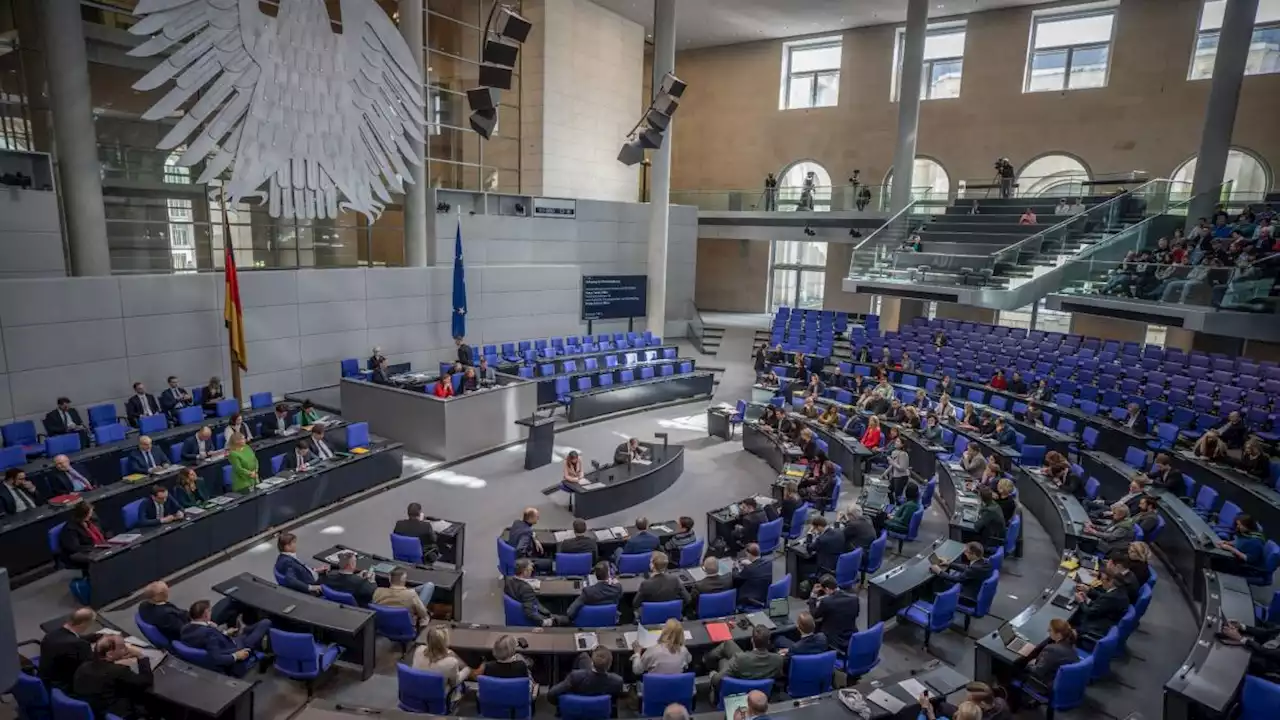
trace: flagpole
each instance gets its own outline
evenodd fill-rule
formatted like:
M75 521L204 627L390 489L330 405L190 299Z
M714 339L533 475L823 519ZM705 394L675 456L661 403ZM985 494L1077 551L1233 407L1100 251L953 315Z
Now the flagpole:
M242 402L240 369L239 362L235 354L235 344L230 336L232 328L227 328L228 336L228 348L233 396L240 402ZM229 220L229 207L226 183L224 180L222 191L223 196L222 209L222 218L224 246L233 257L234 249L232 242ZM229 302L231 298L224 298L224 302ZM224 264L224 274L226 269Z

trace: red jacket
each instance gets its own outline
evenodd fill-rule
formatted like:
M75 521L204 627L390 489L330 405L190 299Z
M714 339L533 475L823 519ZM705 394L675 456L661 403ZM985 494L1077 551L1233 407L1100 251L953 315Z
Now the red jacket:
M869 449L877 449L881 442L882 436L880 428L869 427L864 433L861 439L862 444Z
M446 398L453 397L454 393L452 383L448 382L438 381L433 392L434 396L440 398Z
M989 383L990 387L1001 390L1007 390L1007 382L1005 378L1001 376L994 376Z

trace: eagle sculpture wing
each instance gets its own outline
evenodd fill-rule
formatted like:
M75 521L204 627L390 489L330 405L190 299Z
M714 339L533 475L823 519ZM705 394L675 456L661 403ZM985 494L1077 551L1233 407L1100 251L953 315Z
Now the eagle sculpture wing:
M177 163L185 167L207 161L197 183L205 184L230 171L223 185L229 200L266 199L270 216L302 220L334 218L345 208L376 218L410 175L407 163L422 164L410 141L423 142L422 80L413 56L390 19L372 0L341 0L342 34L334 33L324 0L282 0L275 19L260 12L257 0L140 0L134 12L142 18L130 31L151 37L129 53L143 58L170 53L133 88L150 91L172 81L174 85L143 117L150 120L169 116L192 100L181 119L157 146L164 150L186 146Z

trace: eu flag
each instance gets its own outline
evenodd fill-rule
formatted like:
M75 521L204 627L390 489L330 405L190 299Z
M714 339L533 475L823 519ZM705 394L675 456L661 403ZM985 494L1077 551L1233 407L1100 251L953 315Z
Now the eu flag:
M461 228L459 219L456 232L454 270L453 275L453 289L452 336L457 337L463 337L466 333L466 317L467 305L465 275L462 247Z

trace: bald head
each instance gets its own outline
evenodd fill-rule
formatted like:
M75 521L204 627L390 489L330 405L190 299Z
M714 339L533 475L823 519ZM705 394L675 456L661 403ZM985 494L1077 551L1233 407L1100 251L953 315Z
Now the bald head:
M96 618L96 614L94 610L90 608L79 608L73 612L65 626L77 634L83 634L92 625Z
M169 588L165 582L161 581L156 581L147 585L144 590L144 596L150 603L159 604L167 602L169 598Z
M702 567L707 576L714 576L719 574L719 563L717 558L708 555L703 562Z
M54 465L57 470L65 472L70 470L70 461L68 456L64 454L61 454L54 457Z
M768 698L762 691L754 690L748 693L747 700L747 704L749 715L753 717L766 715L768 710Z
M686 707L678 703L672 703L665 708L663 713L662 720L689 720L690 716Z

